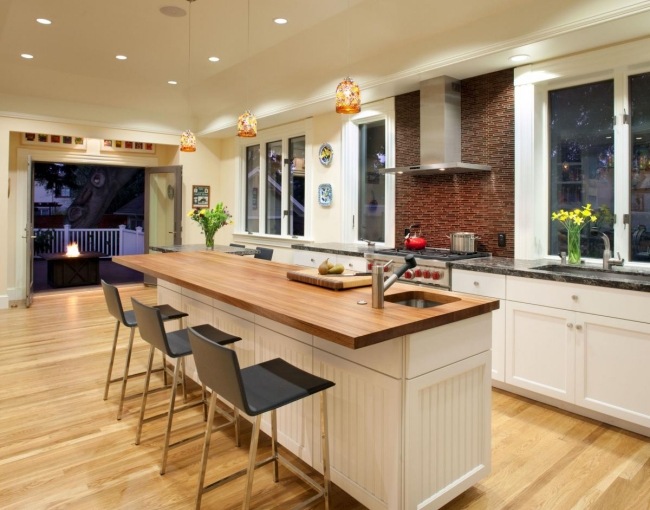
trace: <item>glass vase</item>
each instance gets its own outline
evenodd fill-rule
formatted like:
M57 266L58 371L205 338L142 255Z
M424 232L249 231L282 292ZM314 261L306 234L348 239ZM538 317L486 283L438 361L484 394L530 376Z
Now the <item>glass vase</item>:
M580 264L581 262L580 234L580 230L567 230L567 262L570 264Z
M205 236L205 241L206 249L211 250L215 249L214 248L214 234L210 234L206 233Z

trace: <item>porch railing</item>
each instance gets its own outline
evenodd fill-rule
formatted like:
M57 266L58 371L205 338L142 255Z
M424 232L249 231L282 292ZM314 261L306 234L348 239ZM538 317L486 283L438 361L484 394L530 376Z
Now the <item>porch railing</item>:
M71 243L76 242L80 252L97 252L102 253L107 257L144 253L144 232L141 226L133 230L128 229L122 224L119 228L103 229L99 228L89 229L74 229L65 224L64 228L56 229L34 229L34 250L35 254L63 253L67 250L67 246Z

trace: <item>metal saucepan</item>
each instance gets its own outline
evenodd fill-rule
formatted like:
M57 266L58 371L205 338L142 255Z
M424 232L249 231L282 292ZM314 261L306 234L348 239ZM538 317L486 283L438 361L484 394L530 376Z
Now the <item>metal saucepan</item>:
M450 239L450 251L453 253L475 253L476 251L477 240L481 238L475 234L470 232L456 232L447 237Z

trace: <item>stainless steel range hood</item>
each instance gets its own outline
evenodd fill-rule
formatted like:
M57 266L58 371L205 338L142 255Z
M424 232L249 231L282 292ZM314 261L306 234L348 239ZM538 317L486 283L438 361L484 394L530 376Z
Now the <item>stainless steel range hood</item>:
M471 172L484 172L492 170L490 166L481 164L461 162L461 94L459 81L446 76L442 76L421 82L420 92L420 164L412 166L382 169L380 173L393 173L415 175L441 175Z

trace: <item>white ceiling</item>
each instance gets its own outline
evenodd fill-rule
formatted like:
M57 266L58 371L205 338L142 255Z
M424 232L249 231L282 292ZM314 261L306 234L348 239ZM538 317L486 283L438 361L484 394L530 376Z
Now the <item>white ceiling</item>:
M233 136L237 116L248 107L257 115L261 129L334 109L333 98L337 83L348 74L361 86L364 103L417 89L419 81L444 74L461 79L515 66L507 58L513 54L528 53L535 62L650 35L650 0L248 0L151 0L0 0L0 112L171 133L190 127L201 136ZM190 10L190 16L168 17L159 11L164 5ZM54 24L46 27L35 22L38 17L50 18ZM272 22L275 17L286 17L290 23L280 26ZM33 53L34 60L22 60L20 53ZM206 59L214 54L222 59L216 64ZM116 61L116 54L128 55L128 61ZM175 87L166 83L171 79L179 81Z

